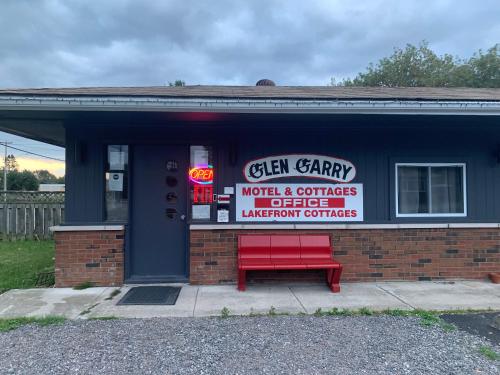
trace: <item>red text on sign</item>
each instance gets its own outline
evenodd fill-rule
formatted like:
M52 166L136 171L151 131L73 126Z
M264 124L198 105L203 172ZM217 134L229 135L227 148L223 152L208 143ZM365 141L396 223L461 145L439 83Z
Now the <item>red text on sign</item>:
M254 208L259 208L345 208L345 198L255 198Z

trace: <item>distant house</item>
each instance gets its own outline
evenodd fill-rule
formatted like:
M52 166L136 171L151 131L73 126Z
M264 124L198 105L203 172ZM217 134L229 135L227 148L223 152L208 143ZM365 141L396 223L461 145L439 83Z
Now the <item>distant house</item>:
M64 192L65 190L65 184L51 184L43 183L39 185L39 189L38 190L42 192Z

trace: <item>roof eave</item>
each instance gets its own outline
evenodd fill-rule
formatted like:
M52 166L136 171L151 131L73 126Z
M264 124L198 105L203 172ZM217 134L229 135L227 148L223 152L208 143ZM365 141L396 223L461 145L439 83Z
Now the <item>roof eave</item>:
M176 98L105 96L38 96L0 95L0 110L49 111L132 111L155 112L209 112L232 113L291 113L314 114L357 114L454 115L500 115L500 101L428 100L403 100L399 99L385 100L348 100L340 99L336 100L260 99L252 99L192 98Z

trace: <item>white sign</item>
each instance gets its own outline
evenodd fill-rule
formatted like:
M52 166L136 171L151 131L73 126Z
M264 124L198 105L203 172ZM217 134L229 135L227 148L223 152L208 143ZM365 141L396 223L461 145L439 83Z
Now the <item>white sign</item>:
M200 220L201 219L210 219L211 214L210 216L211 206L209 205L192 205L192 218Z
M194 150L193 161L194 166L204 165L208 165L208 161L209 157L208 150L199 149L195 149L197 150Z
M265 222L330 222L363 221L363 184L236 184L236 221Z
M229 210L224 209L221 209L217 210L217 222L220 222L225 223L229 222Z
M291 177L310 177L345 183L353 180L356 174L356 170L353 164L349 161L337 158L326 156L310 154L292 154L290 155L283 155L266 157L248 162L244 167L243 172L247 181L252 183L265 181L278 178Z
M217 204L229 205L230 203L230 195L228 194L218 194L217 197Z
M123 173L109 173L108 188L109 191L123 191Z

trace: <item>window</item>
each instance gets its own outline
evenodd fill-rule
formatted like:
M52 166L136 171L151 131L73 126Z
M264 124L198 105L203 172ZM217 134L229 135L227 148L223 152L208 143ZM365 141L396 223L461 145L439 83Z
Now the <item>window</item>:
M106 189L105 198L106 202L105 206L106 212L106 221L125 222L128 220L128 145L108 145L107 150L107 162L105 178L106 178Z
M214 176L212 148L199 145L194 145L190 147L190 168L188 172L190 185L191 217L192 220L202 220L209 221L212 217L212 208L214 189Z
M466 216L466 187L465 164L461 163L425 164L420 163L406 164L397 163L396 168L396 217L403 217L462 216Z

